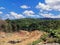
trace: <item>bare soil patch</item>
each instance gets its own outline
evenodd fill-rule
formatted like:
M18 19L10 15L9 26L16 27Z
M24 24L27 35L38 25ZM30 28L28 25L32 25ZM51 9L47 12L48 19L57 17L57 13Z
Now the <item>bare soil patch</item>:
M0 45L26 45L33 42L34 41L35 41L40 38L40 37L43 33L37 30L35 31L30 32L26 31L22 31L22 29L20 32L8 33L0 32Z

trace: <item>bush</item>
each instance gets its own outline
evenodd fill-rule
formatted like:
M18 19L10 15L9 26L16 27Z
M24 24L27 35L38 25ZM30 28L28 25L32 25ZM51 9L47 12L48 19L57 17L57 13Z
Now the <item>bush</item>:
M41 42L43 40L39 39L35 41L27 45L35 45Z
M44 33L40 39L44 41L45 42L49 36L50 35L46 33L45 35Z

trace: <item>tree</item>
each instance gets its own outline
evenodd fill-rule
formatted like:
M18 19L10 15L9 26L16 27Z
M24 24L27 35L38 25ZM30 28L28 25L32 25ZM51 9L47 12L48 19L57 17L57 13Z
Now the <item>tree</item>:
M36 23L32 23L29 27L29 31L38 30L38 24Z

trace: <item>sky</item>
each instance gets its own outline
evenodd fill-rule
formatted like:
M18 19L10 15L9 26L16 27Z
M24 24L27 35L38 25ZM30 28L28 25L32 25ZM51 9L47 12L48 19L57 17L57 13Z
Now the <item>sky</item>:
M27 18L60 18L60 0L0 0L0 18L5 19L9 18L10 19L14 19Z

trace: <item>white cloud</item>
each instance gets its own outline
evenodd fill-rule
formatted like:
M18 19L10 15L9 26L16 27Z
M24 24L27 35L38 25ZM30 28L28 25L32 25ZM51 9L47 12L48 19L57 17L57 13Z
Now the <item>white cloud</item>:
M30 8L30 7L26 5L23 5L19 7L22 7L20 8L26 9Z
M25 18L29 18L27 17L32 18L39 18L40 15L36 15L33 11L29 10L27 10L22 13L24 14L20 14L13 12L8 13L10 14L6 14L6 17L10 19L16 19Z
M23 18L25 17L21 14L18 14L14 12L10 12L10 16L14 17L16 19Z
M24 15L31 16L35 14L32 10L25 10L23 13Z
M60 11L60 0L45 0L46 4L50 6L52 9Z
M53 14L49 13L50 14L43 13L39 14L44 17L51 18Z
M26 17L21 14L18 14L14 12L10 12L10 14L6 14L6 17L10 19L17 19L24 18Z
M43 10L49 10L47 11L54 10L60 11L60 0L45 0L45 3L38 2L40 3L35 7L38 8L39 8Z
M46 3L49 5L60 5L60 0L45 0L45 4Z
M2 10L1 12L0 10L0 14L3 14Z
M2 9L6 9L4 7L0 7L0 11Z
M35 7L41 11L39 12L41 16L49 18L60 18L60 14L57 13L60 11L60 0L45 0L45 3L43 3L39 2L37 6ZM53 13L50 11L55 10L53 12L55 11L55 13ZM56 13L56 15L54 14ZM56 11L57 11L58 12L56 12Z
M51 10L50 6L39 2L39 3L36 7L36 8L44 10Z
M50 13L44 13L46 14L41 13L40 15L46 18L60 18L60 14L56 16L54 14Z

